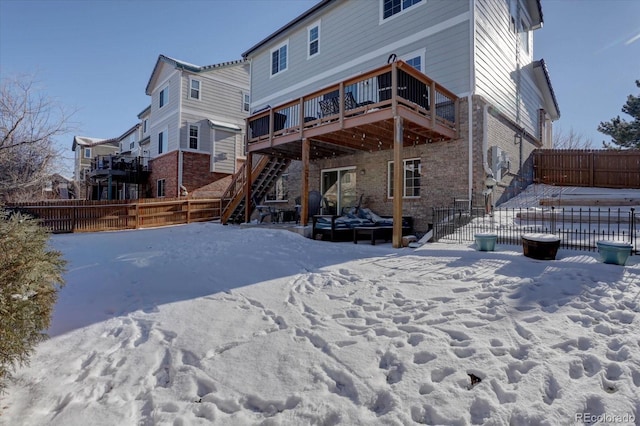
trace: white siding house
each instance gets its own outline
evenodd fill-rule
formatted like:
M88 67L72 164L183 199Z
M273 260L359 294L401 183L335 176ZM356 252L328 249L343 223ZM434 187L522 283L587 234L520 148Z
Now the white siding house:
M160 54L146 88L146 93L152 98L149 110L139 117L147 122L146 129L143 120L143 145L150 158L152 196L165 197L180 196L234 173L237 168L237 161L242 159L245 122L248 112L245 106L249 93L249 64L243 60L205 66L199 66L165 56Z

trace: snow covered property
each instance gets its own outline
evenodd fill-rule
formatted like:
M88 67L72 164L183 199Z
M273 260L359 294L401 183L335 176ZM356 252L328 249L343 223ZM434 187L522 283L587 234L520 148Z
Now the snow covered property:
M315 241L287 231L201 223L167 228L90 234L53 235L52 243L71 262L50 329L51 339L39 346L29 367L21 368L1 401L0 425L24 425L204 424L244 425L351 424L375 425L440 424L531 425L592 424L612 416L635 425L640 411L640 337L638 315L640 300L640 263L635 255L623 266L601 264L594 252L560 250L556 261L537 261L522 256L521 247L499 245L496 252L476 252L472 245L428 244L418 249L394 249L388 244L374 245Z

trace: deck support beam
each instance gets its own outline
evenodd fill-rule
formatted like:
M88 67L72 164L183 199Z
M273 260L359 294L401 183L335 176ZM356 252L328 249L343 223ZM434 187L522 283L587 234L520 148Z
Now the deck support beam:
M246 153L245 168L246 173L245 178L245 189L244 187L245 201L244 205L245 207L245 223L249 223L251 214L251 189L252 183L251 181L253 165L253 155L250 151Z
M308 216L309 178L309 170L310 148L310 140L307 138L302 138L302 150L301 154L302 168L301 191L300 221L302 226L307 226L309 220Z
M393 207L393 225L392 244L393 248L402 248L402 222L403 200L404 171L403 162L403 117L395 115L394 120L394 177L393 186L394 190Z

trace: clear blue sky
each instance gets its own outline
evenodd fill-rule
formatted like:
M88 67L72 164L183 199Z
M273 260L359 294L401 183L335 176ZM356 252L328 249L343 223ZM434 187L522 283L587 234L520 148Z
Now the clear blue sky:
M47 94L69 108L77 110L74 119L77 128L57 141L70 153L73 135L107 138L118 136L137 122L137 114L151 102L144 90L159 54L163 54L199 65L207 65L240 58L241 53L315 4L319 0L288 0L118 1L0 0L0 77L26 73L34 74ZM637 92L634 81L640 78L640 0L542 0L545 27L535 32L534 59L545 58L562 114L556 126L567 130L571 128L594 141L597 148L607 138L596 131L598 123L618 115L628 95Z

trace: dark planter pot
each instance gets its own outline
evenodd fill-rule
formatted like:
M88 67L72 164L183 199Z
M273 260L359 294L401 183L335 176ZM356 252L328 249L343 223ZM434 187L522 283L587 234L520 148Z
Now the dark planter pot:
M560 243L560 238L551 234L526 234L522 236L523 252L526 257L541 260L555 260Z

